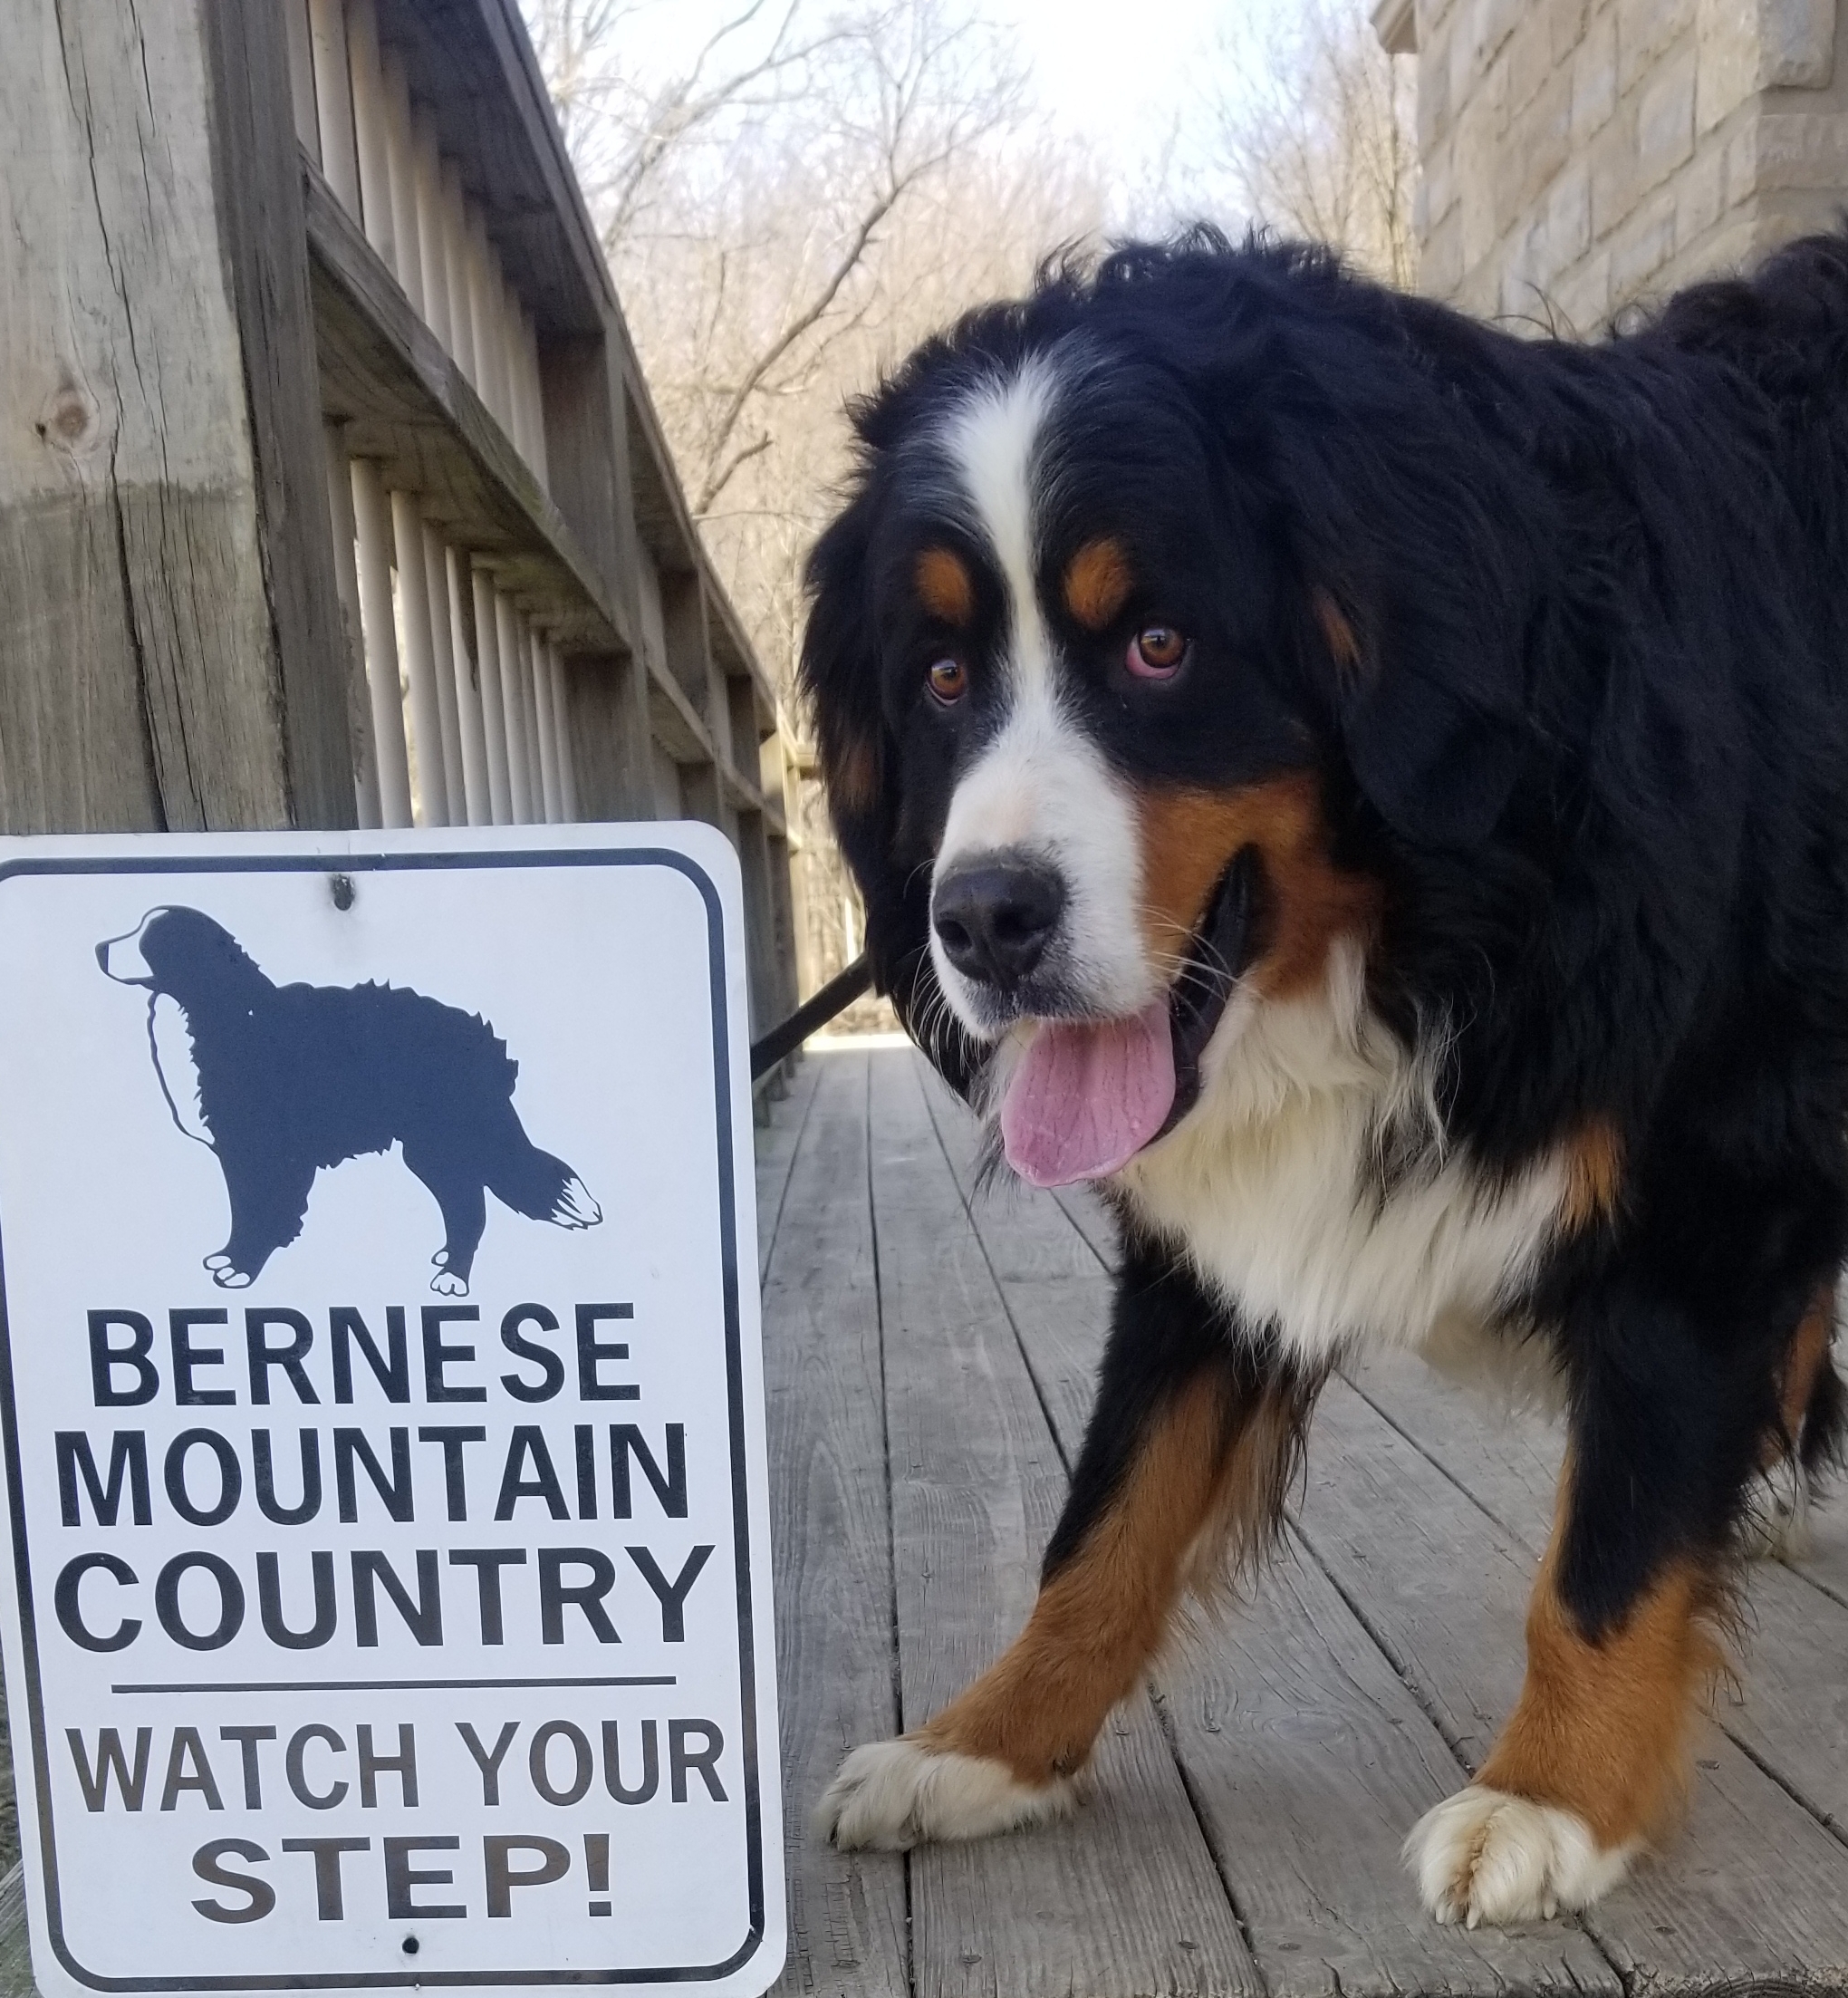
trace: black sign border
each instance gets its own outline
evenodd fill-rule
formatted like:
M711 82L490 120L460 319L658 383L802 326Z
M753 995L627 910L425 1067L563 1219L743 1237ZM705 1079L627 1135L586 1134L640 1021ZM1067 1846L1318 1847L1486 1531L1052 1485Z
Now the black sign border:
M302 1974L272 1977L109 1978L84 1970L66 1946L63 1928L17 1424L5 1272L4 1230L0 1230L0 1441L4 1441L11 1536L20 1611L48 1937L62 1968L89 1989L110 1992L217 1992L704 1983L727 1976L748 1962L765 1940L765 1885L742 1368L731 1073L723 908L715 883L698 861L671 848L640 846L258 854L24 857L0 864L0 885L13 878L63 874L321 874L515 867L662 866L686 876L700 895L707 912L738 1628L749 1927L740 1947L718 1964L624 1969L465 1972L422 1969L332 1975Z

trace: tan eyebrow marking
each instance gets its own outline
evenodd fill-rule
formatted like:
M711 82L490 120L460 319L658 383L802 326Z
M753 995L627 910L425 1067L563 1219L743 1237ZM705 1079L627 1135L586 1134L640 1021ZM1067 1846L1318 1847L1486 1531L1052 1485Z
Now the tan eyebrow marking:
M924 549L917 559L915 580L919 596L926 610L947 624L962 628L972 621L975 606L974 586L967 566L957 555L940 546Z
M1127 556L1121 544L1112 537L1094 539L1081 547L1067 567L1064 586L1066 607L1074 620L1088 630L1101 631L1119 614L1128 598L1133 582Z

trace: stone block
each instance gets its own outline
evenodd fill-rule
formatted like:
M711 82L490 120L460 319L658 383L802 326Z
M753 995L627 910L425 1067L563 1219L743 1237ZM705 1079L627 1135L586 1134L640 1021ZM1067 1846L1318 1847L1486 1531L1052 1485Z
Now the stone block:
M1726 208L1725 159L1722 150L1717 147L1699 152L1677 178L1673 188L1676 204L1675 242L1678 253L1714 227Z
M1565 165L1572 147L1570 72L1554 72L1528 110L1512 123L1499 149L1495 169L1495 211L1500 228L1521 227L1540 204L1549 185Z
M1601 331L1610 311L1609 254L1601 251L1563 275L1548 294L1560 331L1583 338L1593 337Z
M1618 308L1638 299L1667 264L1675 250L1676 202L1672 188L1659 194L1626 223L1610 247L1610 281L1612 303Z
M1453 142L1447 139L1429 156L1422 170L1420 186L1425 200L1426 226L1420 230L1420 238L1449 214L1456 199L1456 182Z
M1698 131L1703 135L1716 129L1755 89L1758 58L1757 15L1761 0L1699 0L1697 36L1699 57L1696 115Z
M1693 42L1697 21L1697 0L1622 0L1616 10L1618 69L1617 81L1620 94L1631 92L1670 48L1679 41Z
M1643 190L1638 166L1632 122L1628 117L1617 117L1606 125L1590 148L1587 162L1589 171L1593 240L1603 238L1632 212Z
M1547 14L1544 9L1536 7L1526 14L1510 38L1506 47L1507 93L1507 116L1516 121L1554 72Z
M1429 159L1435 146L1450 129L1452 121L1448 33L1433 30L1433 41L1422 44L1417 66L1416 120L1418 147L1421 158Z
M1461 256L1466 272L1490 253L1501 230L1495 211L1495 169L1500 150L1487 104L1474 103L1466 108L1458 121L1456 137L1455 161L1462 235Z
M1823 88L1832 80L1837 0L1758 0L1759 56L1757 81L1759 87Z
M1606 10L1590 23L1571 60L1574 143L1583 147L1607 124L1615 111L1618 97L1617 78L1616 23L1614 10Z
M1453 296L1462 278L1464 266L1461 252L1462 231L1460 212L1453 208L1449 214L1432 227L1429 235L1421 241L1418 281L1420 290L1430 297L1446 298Z
M1848 116L1841 112L1765 111L1757 118L1752 191L1811 190L1834 192L1839 203L1848 197ZM1729 189L1732 163L1728 160Z
M1592 236L1591 182L1588 167L1583 161L1574 161L1558 177L1548 195L1546 208L1547 233L1552 265L1547 276L1554 277L1583 257L1590 246Z
M1566 63L1583 35L1586 26L1588 0L1545 0L1551 59L1555 65Z
M1644 189L1655 187L1692 156L1695 141L1695 98L1697 51L1690 45L1658 69L1638 94L1637 130L1639 187Z

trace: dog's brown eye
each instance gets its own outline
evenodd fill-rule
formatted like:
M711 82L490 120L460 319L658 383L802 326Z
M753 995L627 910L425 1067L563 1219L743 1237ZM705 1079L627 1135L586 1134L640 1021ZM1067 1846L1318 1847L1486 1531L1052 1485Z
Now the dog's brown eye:
M927 678L930 691L936 700L943 705L953 705L961 700L967 688L967 677L966 669L961 661L952 657L937 661L930 668Z
M1131 642L1125 663L1131 675L1147 679L1168 679L1178 671L1186 660L1189 648L1187 638L1174 628L1158 623L1142 628Z

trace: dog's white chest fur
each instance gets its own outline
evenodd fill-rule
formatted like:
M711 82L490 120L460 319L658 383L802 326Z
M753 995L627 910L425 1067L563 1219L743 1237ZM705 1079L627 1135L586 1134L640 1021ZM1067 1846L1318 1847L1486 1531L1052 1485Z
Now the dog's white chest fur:
M198 1074L189 1023L183 1007L169 994L157 992L149 1006L149 1031L156 1068L176 1124L188 1135L209 1145L214 1140L202 1111Z
M1184 1240L1201 1276L1238 1308L1254 1330L1274 1324L1289 1351L1318 1364L1352 1343L1390 1343L1419 1348L1435 1362L1475 1369L1484 1324L1518 1292L1556 1226L1566 1179L1559 1163L1546 1159L1505 1187L1491 1186L1466 1157L1439 1148L1428 1075L1367 1009L1359 959L1338 945L1323 993L1282 1003L1236 996L1208 1057L1200 1102L1176 1132L1135 1160L1118 1182L1150 1223ZM1411 1169L1382 1183L1377 1163L1388 1134L1410 1131L1429 1140Z

